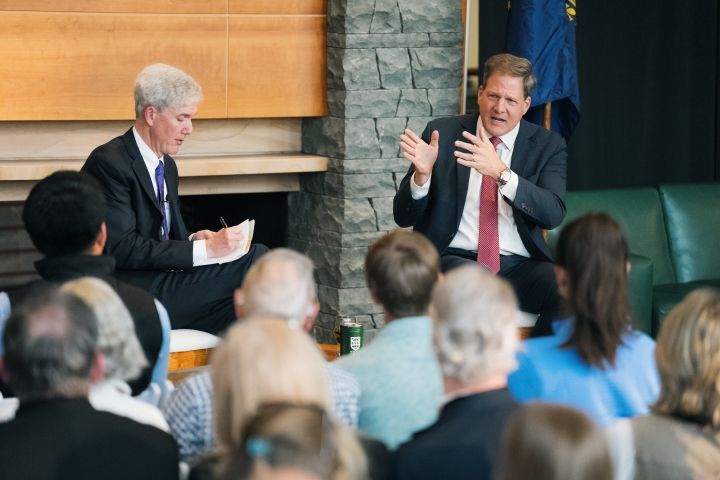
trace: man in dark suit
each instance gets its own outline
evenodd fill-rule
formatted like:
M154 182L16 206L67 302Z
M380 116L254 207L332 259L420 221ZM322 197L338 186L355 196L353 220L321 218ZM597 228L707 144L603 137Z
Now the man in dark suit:
M203 262L230 254L245 239L239 226L224 228L217 232L202 230L191 235L186 230L179 208L177 165L170 154L176 154L186 137L192 133L192 119L202 98L201 88L190 76L179 70L163 64L156 64L145 68L137 77L135 88L136 121L134 126L123 135L95 149L81 168L98 179L108 204L107 227L108 233L107 252L116 258L119 278L149 291L165 305L169 312L173 328L189 328L215 333L221 332L234 321L233 292L255 259L267 251L264 245L254 244L245 256L233 262L202 266Z
M170 325L166 309L147 292L117 280L114 275L115 258L102 254L107 236L105 221L106 213L106 201L95 179L81 172L60 171L53 174L39 182L30 192L23 209L23 223L33 243L45 257L34 264L43 280L9 288L7 292L12 310L24 301L38 282L53 282L59 284L66 281L88 276L102 279L116 291L131 314L135 327L135 331L149 364L137 379L129 382L134 396L147 388L152 380L161 385L167 377Z
M533 335L551 335L551 322L558 313L560 300L554 275L551 253L543 237L542 230L555 228L561 223L566 212L564 201L566 185L566 144L560 136L523 120L531 101L530 95L536 83L529 61L506 54L490 57L485 66L483 82L478 92L479 114L434 120L429 123L420 138L408 129L400 138L405 157L412 163L394 198L394 220L400 227L411 227L427 236L440 253L443 272L468 262L478 262L510 281L518 294L521 310L540 314Z
M511 286L505 281L492 276L488 271L475 264L452 270L433 292L433 323L436 355L442 371L445 397L436 422L426 429L416 433L410 441L401 446L396 455L396 479L401 480L449 479L458 480L491 480L495 478L494 471L500 455L500 444L505 424L520 405L507 390L507 375L517 367L515 357L518 341L516 326L517 303Z
M4 355L0 364L0 373L19 397L20 405L13 420L0 425L0 479L62 480L93 479L176 480L178 476L178 457L177 446L171 436L157 428L109 413L94 410L88 400L89 385L103 378L104 359L97 351L98 327L92 311L76 297L60 293L55 289L45 288L34 293L23 306L16 308L7 323L3 340Z

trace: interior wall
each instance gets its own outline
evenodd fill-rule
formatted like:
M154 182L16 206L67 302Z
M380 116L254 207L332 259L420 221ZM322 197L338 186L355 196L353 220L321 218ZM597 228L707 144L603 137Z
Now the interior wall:
M719 13L717 0L688 0L684 2L641 0L631 2L608 0L603 2L587 2L579 6L577 20L577 47L581 110L580 122L569 143L568 188L574 190L620 187L655 186L665 183L706 182L720 179L720 118L718 114L720 68L718 64ZM492 55L503 51L507 10L500 2L480 0L480 64Z

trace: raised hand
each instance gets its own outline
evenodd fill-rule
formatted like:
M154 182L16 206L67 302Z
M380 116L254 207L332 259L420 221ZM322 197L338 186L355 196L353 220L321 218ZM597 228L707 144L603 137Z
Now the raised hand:
M206 249L208 258L215 258L227 255L233 252L244 239L244 234L240 225L222 229L210 237L206 239Z
M404 151L403 154L415 167L415 184L421 186L425 184L431 176L432 170L438 155L438 149L439 135L438 131L433 131L429 145L425 142L417 135L409 129L405 129L405 134L401 134L400 139L400 145Z
M480 174L490 176L495 181L499 180L501 173L506 167L499 158L492 143L489 140L482 129L480 129L480 138L468 132L463 132L463 136L468 139L471 143L456 141L455 146L463 149L470 153L461 152L456 150L455 155L459 164L475 169Z

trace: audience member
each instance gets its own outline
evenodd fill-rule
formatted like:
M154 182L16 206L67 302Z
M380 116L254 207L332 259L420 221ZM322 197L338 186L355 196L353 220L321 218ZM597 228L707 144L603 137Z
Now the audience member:
M337 360L337 365L354 374L360 382L359 427L370 435L383 441L389 449L395 449L418 431L432 424L437 418L437 411L442 395L442 380L440 370L432 348L432 320L427 316L431 293L440 273L438 254L432 244L419 233L401 230L388 233L370 246L365 263L365 274L372 299L383 307L385 326L372 343L349 355Z
M618 422L613 428L611 447L618 470L617 480L669 480L716 479L720 470L720 392L718 388L720 381L720 291L713 289L695 290L667 316L660 330L657 340L656 357L661 383L660 395L649 416L636 417Z
M312 404L324 410L330 406L330 395L324 359L314 341L299 327L279 318L255 317L228 329L226 337L216 349L212 358L212 378L214 393L214 420L218 441L218 448L215 454L207 456L191 472L191 480L220 478L227 468L232 452L241 447L243 426L248 419L255 415L262 404L271 403ZM349 447L351 460L361 462L362 470L365 470L365 456L359 444L350 431ZM348 459L342 453L338 458L341 463ZM350 428L339 424L335 428ZM348 468L342 463L339 468Z
M57 480L61 479L176 480L178 476L177 446L170 435L158 429L106 412L95 411L87 400L90 384L102 380L104 372L104 357L97 351L98 327L92 311L77 297L55 291L47 291L33 296L24 305L16 308L7 323L3 340L4 350L0 372L19 398L20 404L15 419L0 425L0 478L9 479Z
M322 409L315 405L267 404L260 407L257 414L246 423L242 433L240 447L234 454L224 478L228 480L282 480L320 479L324 480L355 479L362 477L362 465L355 465L352 458L340 461L339 455L352 453L345 451L343 433L348 433L346 429L338 431L330 418Z
M574 409L557 405L537 403L525 406L510 419L503 440L501 465L498 480L613 480L612 463L605 436L601 428L586 415Z
M91 386L89 398L91 405L97 410L105 411L129 418L138 422L154 426L169 433L169 428L160 410L154 406L131 397L131 390L127 382L137 377L147 363L143 352L135 333L135 329L131 316L120 298L108 284L98 278L84 277L66 283L61 287L62 291L73 294L85 302L93 311L98 323L98 349L105 359L105 370L103 380Z
M264 315L284 318L306 331L310 332L319 308L313 274L314 266L307 257L288 249L275 249L259 259L248 272L241 288L235 292L236 315L240 319L252 316ZM213 390L210 371L206 371L183 380L163 407L163 412L178 443L182 460L191 462L201 455L213 449L216 442L212 419L213 401ZM350 374L326 362L326 366L333 402L333 410L337 418L349 426L357 426L359 387L357 380Z
M518 344L517 325L518 308L512 286L480 266L468 265L452 270L433 292L431 310L434 323L435 346L443 378L445 397L437 422L427 429L415 434L411 441L401 446L397 454L396 479L407 480L450 478L455 479L492 479L503 429L509 418L519 405L507 390L507 374L516 368L515 356Z
M586 413L604 428L620 418L646 414L659 393L659 380L654 359L655 343L650 337L632 328L631 315L627 291L628 245L619 225L607 214L588 214L569 223L562 231L558 241L555 268L559 289L571 318L553 322L554 336L527 340L518 355L519 369L509 376L509 389L522 402L541 400L569 405Z
M35 263L36 270L45 281L59 283L87 276L99 278L108 283L118 294L131 314L136 333L148 363L139 376L129 383L135 396L145 390L151 381L162 384L167 376L169 353L170 322L165 308L148 293L115 279L115 258L102 254L107 237L105 224L106 201L96 181L89 175L77 172L61 171L48 176L33 187L24 205L23 212L23 223L33 243L45 257ZM29 284L7 290L11 306L20 304L30 290Z

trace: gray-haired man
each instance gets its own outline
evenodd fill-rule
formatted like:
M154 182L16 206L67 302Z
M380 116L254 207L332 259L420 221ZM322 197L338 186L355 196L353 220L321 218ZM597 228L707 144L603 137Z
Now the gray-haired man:
M103 378L105 360L97 350L98 326L92 311L79 299L71 295L59 293L54 289L44 288L33 292L26 304L14 309L3 334L4 354L0 363L0 373L18 396L21 404L14 420L0 425L0 478L47 480L88 478L121 479L173 480L178 478L177 446L170 435L156 428L109 413L94 410L88 400L89 386Z
M235 308L238 319L262 315L285 318L307 332L311 330L319 309L313 275L314 265L310 259L294 251L280 248L272 250L257 261L248 272L240 289L235 292ZM191 461L215 447L215 436L212 419L212 385L210 371L190 377L181 383L162 409L179 446L182 461ZM352 375L328 363L327 368L335 415L345 424L357 426L360 389L357 379Z
M232 252L244 239L239 227L225 228L217 232L204 230L191 234L186 230L179 208L177 167L170 154L176 154L187 136L193 132L192 121L202 97L202 90L192 77L177 69L164 64L156 64L145 68L137 77L134 91L136 119L134 126L124 134L97 148L91 153L82 169L97 178L107 199L107 252L116 258L118 278L149 291L167 307L173 328L191 328L214 333L220 333L235 319L232 304L232 286L241 282L247 270L258 257L268 250L264 245L255 244L242 259L219 265L195 266L209 258L221 257Z

